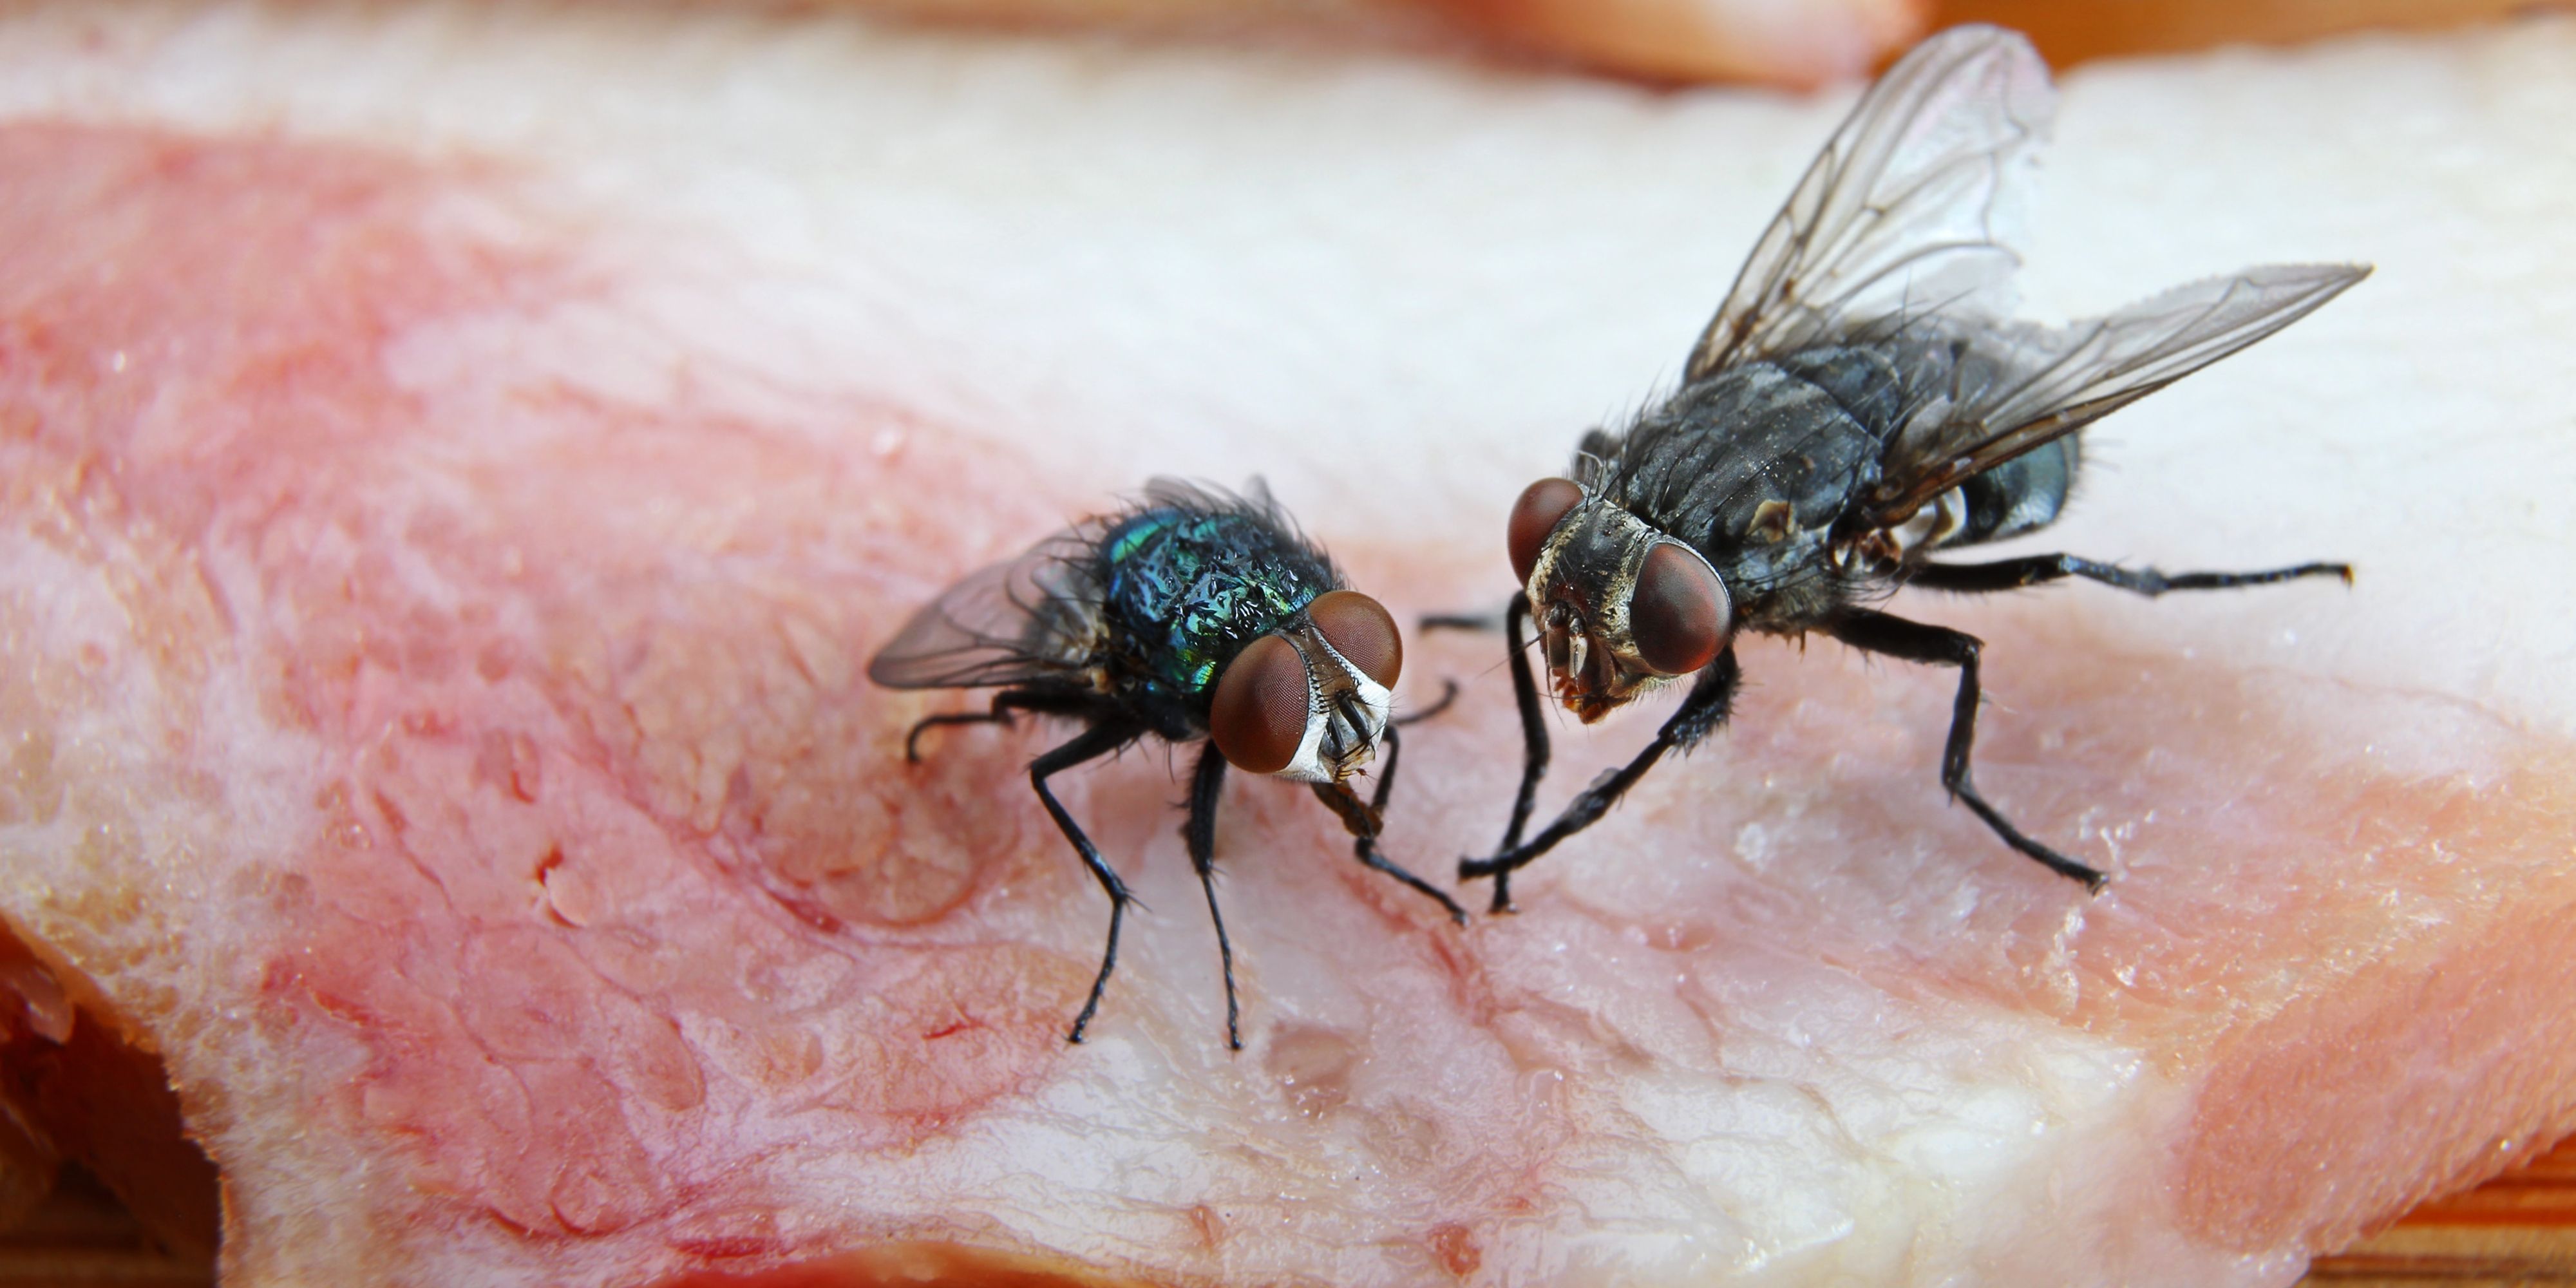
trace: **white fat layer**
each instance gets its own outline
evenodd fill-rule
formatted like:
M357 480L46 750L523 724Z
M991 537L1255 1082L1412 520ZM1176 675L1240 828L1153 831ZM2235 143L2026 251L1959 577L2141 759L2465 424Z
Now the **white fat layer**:
M1368 715L1369 727L1364 731L1372 753L1390 718L1393 699L1391 691L1380 685L1332 647L1319 632L1306 632L1302 637L1288 637L1306 659L1308 668L1309 714L1303 738L1291 762L1272 776L1299 782L1330 783L1336 779L1320 757L1320 746L1331 717L1323 697L1323 686L1313 673L1320 660L1306 650L1309 642L1323 650L1321 662L1332 666L1348 677Z

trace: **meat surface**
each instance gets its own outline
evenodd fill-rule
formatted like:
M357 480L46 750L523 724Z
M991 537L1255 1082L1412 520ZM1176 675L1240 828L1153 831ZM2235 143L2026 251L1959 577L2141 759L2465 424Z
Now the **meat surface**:
M1459 928L1370 872L1302 789L1231 783L1217 842L1246 1001L1244 1052L1225 1051L1214 945L1177 832L1175 761L1151 752L1057 779L1059 793L1146 900L1088 1045L1059 1040L1093 968L1107 907L1029 794L1020 767L1063 729L947 730L923 766L901 763L903 728L958 699L870 689L863 661L928 594L1159 472L1269 483L1398 618L1501 603L1509 498L1674 367L1756 231L1848 101L1666 95L1361 57L936 34L700 13L24 6L0 21L0 911L35 957L8 978L30 1024L99 1018L161 1056L222 1179L228 1284L857 1283L929 1273L1202 1283L2286 1283L2311 1251L2576 1128L2576 794L2568 390L2576 246L2555 229L2576 182L2576 23L2090 70L2071 79L2026 285L2041 316L2087 313L2187 277L2277 258L2375 261L2373 280L2294 329L2105 423L2086 485L2046 546L2182 569L2349 558L2360 581L2146 603L2093 587L1909 608L1988 640L1979 784L2022 825L2113 875L2098 899L2003 849L1936 784L1951 676L1760 644L1734 727L1515 885L1523 913ZM1404 696L1463 680L1460 706L1412 731L1386 844L1425 873L1493 843L1518 765L1508 683L1490 636L1415 639ZM1654 709L1560 736L1546 807L1646 737Z

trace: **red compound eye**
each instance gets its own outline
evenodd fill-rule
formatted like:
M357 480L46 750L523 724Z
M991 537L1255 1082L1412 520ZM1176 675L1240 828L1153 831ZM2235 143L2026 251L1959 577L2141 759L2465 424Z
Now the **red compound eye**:
M1549 534L1583 498L1581 486L1563 478L1546 478L1533 483L1517 499L1509 517L1507 544L1516 575L1526 585Z
M1394 618L1375 599L1355 591L1336 590L1317 597L1306 609L1316 629L1331 646L1377 684L1391 689L1399 676L1403 658L1401 639Z
M1669 676L1691 674L1712 663L1730 631L1731 603L1721 580L1700 556L1675 542L1662 541L1648 553L1639 571L1629 610L1630 631L1641 660L1656 673Z
M1242 650L1225 669L1218 682L1211 711L1211 733L1220 752L1233 766L1251 773L1272 774L1288 766L1303 740L1309 711L1310 685L1303 656L1286 638L1273 634L1256 640Z

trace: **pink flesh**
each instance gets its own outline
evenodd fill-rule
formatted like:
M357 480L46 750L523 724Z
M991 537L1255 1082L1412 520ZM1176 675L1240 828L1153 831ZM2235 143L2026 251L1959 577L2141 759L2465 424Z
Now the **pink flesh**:
M2099 900L2002 849L1934 781L1950 677L1753 642L1737 725L1520 884L1524 914L1453 931L1421 899L1364 872L1302 789L1235 783L1219 837L1248 1010L1246 1052L1225 1057L1209 943L1159 749L1058 780L1063 799L1149 897L1090 1047L1060 1042L1094 964L1106 906L1028 793L1019 767L1061 729L944 730L921 768L899 761L906 723L959 701L871 689L865 655L928 593L1101 500L1018 455L858 396L740 404L693 391L690 352L639 347L673 377L632 395L561 377L562 357L473 340L599 303L654 269L590 253L597 230L531 215L512 174L326 145L37 123L0 128L0 442L8 550L0 700L16 742L0 816L59 841L8 894L7 915L164 1052L228 1185L227 1269L242 1282L589 1283L825 1265L880 1242L956 1243L1159 1280L1518 1281L1835 1266L1835 1220L1705 1230L1679 1254L1653 1169L1691 1165L1758 1192L1776 1155L1718 1165L1743 1106L1922 1117L1927 1138L1970 1131L1912 1085L2044 1083L2035 1122L2099 1143L2099 1171L2002 1170L1992 1192L2033 1205L1998 1274L2204 1283L2289 1275L2301 1254L2576 1123L2576 1012L2557 999L2576 960L2571 752L2451 700L2210 664L2088 632L2074 593L1926 611L1990 640L1980 784L2024 826L2114 870ZM1461 709L1412 733L1389 848L1446 886L1448 857L1489 844L1514 770L1515 726L1491 639L1416 640L1407 685L1471 678ZM1399 618L1498 598L1502 492L1485 529L1331 542ZM1548 805L1646 735L1644 714L1561 739ZM1848 1121L1816 1153L1881 1149L1885 1125ZM2346 598L2327 584L2279 590L2332 615Z

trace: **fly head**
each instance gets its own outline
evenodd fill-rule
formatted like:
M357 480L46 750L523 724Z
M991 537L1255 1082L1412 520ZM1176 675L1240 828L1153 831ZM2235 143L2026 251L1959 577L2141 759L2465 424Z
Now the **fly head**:
M1586 495L1580 486L1564 479L1546 479L1527 488L1511 515L1509 541L1515 568L1523 579L1554 690L1560 702L1587 724L1675 677L1696 673L1714 660L1732 634L1731 602L1722 579L1698 551L1655 530L1606 498Z
M1336 590L1317 597L1296 618L1243 648L1219 676L1210 713L1210 731L1222 755L1239 769L1310 783L1334 783L1352 775L1369 761L1391 715L1392 689L1402 666L1401 640L1391 615L1372 598L1352 591Z

